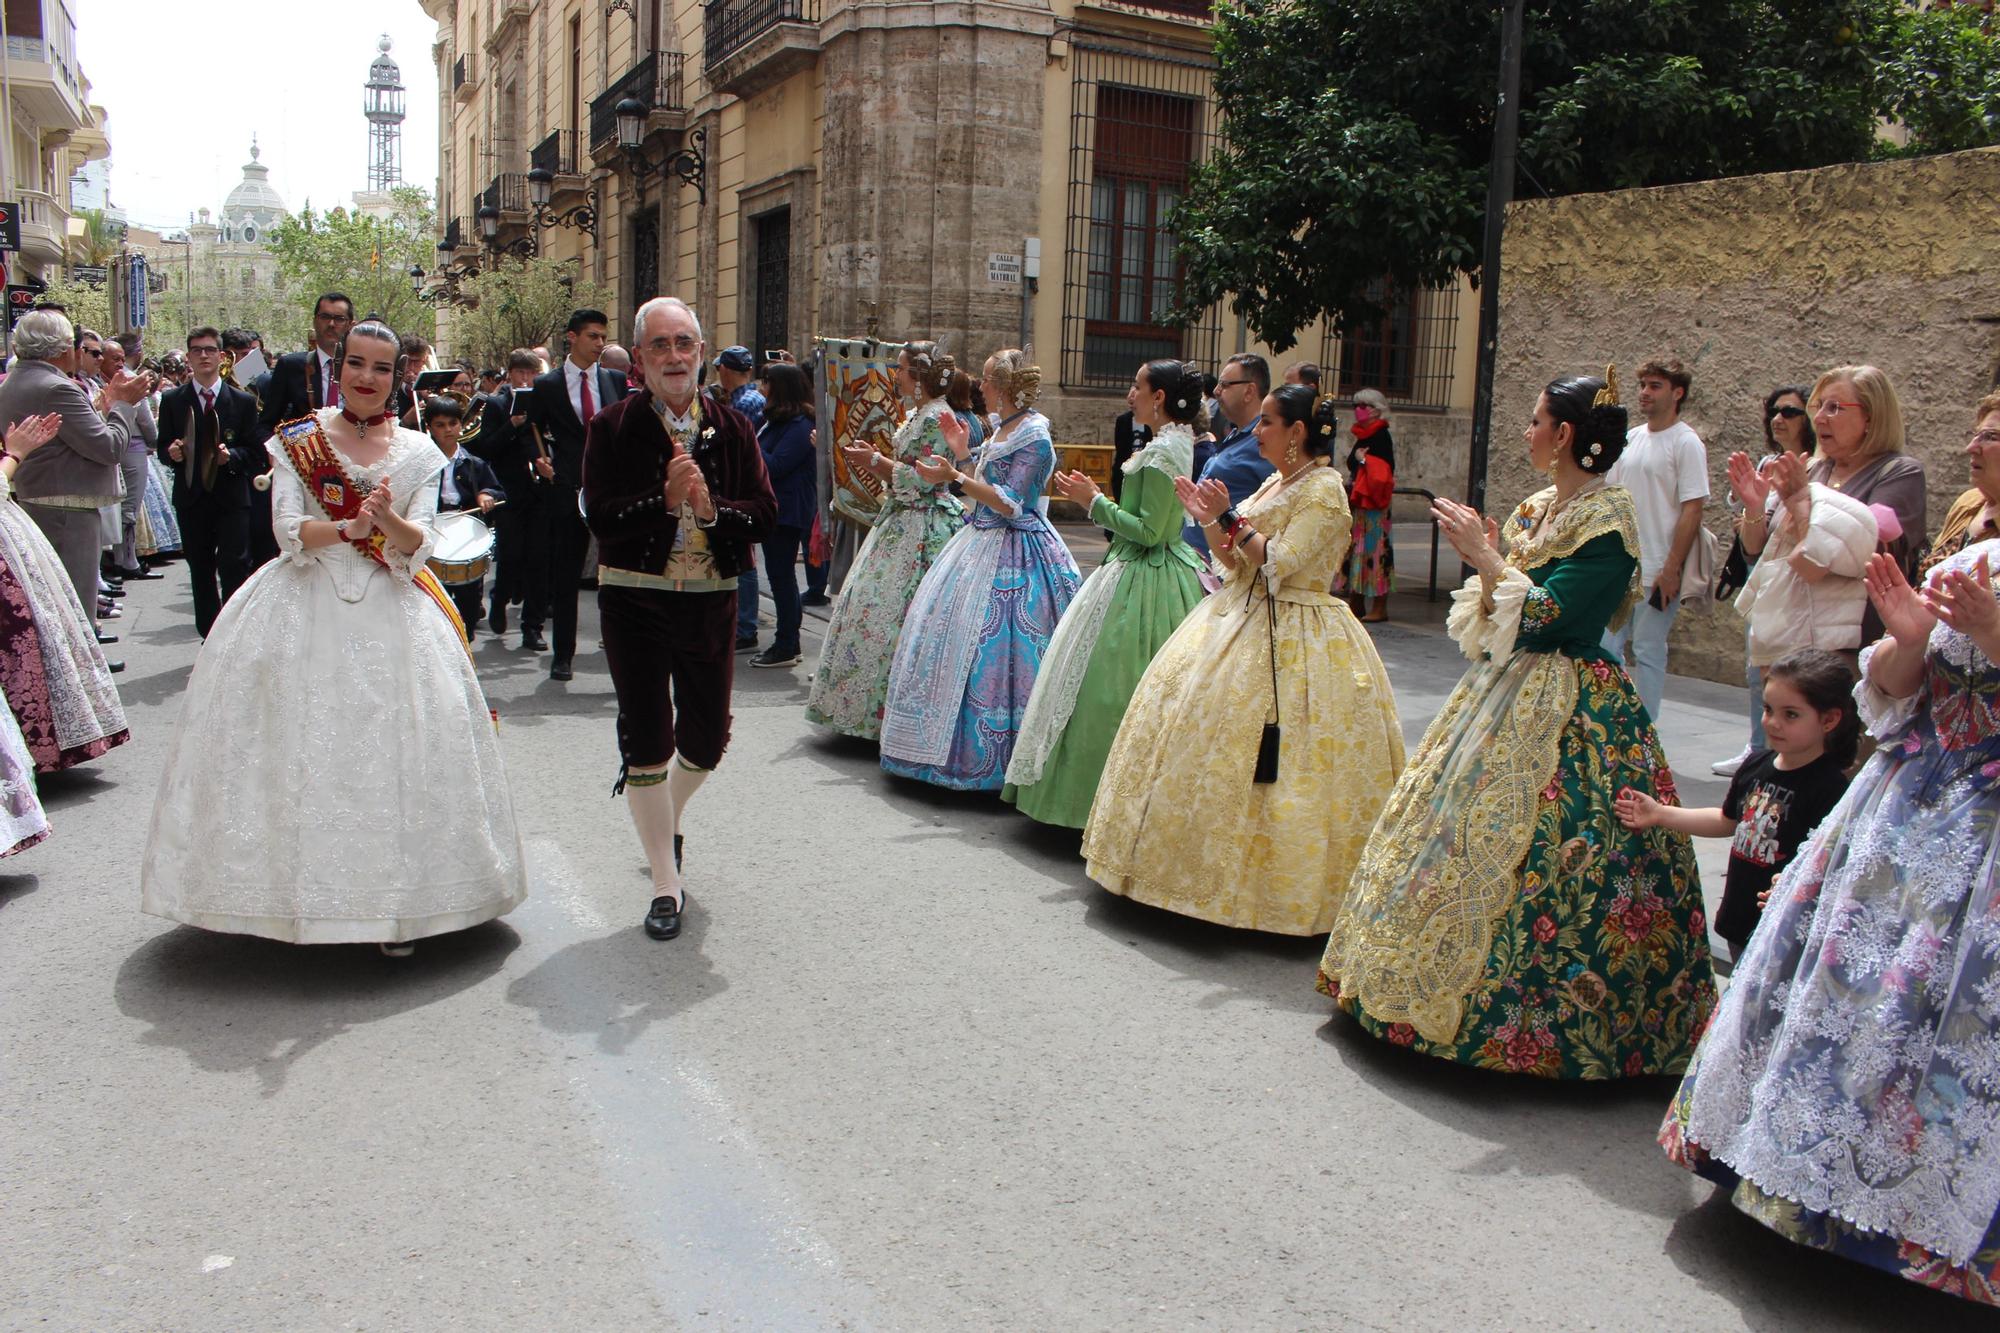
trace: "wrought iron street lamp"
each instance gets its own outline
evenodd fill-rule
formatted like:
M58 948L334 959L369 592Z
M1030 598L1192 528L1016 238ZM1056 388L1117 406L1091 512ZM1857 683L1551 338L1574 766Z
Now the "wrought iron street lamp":
M702 205L706 204L706 130L698 128L688 134L688 145L677 148L658 159L648 157L643 148L645 122L649 109L645 103L632 96L619 101L614 108L617 144L627 156L643 197L646 181L653 175L673 175L694 188Z
M554 226L566 226L580 231L595 239L599 202L598 192L594 185L587 190L585 202L565 211L555 211L550 206L555 174L546 168L537 166L526 174L533 225L538 229Z

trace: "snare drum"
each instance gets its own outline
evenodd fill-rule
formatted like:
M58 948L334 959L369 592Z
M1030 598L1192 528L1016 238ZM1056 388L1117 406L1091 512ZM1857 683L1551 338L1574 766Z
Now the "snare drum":
M472 511L439 515L435 522L438 537L428 564L441 582L448 586L461 586L481 580L488 571L496 538L491 528Z

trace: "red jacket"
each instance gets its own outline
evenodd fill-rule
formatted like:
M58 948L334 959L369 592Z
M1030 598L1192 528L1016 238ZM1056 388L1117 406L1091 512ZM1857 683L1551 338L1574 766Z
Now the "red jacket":
M588 526L599 542L601 562L608 567L664 575L678 525L678 516L666 508L664 493L668 462L677 448L646 392L619 399L590 420L584 451L582 493ZM693 449L718 513L708 539L719 577L734 577L749 565L751 546L765 537L775 520L776 502L754 432L746 418L706 391L701 394L702 428Z
M1370 453L1350 483L1350 505L1355 510L1385 510L1391 507L1394 488L1393 470L1387 462Z

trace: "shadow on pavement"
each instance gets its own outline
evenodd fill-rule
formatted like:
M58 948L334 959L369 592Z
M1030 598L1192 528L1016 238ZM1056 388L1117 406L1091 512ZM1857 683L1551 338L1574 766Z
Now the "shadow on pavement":
M40 877L35 874L0 874L0 908L4 908L16 901L36 891L40 886Z
M216 1073L256 1072L266 1098L278 1093L294 1063L347 1030L423 1007L475 985L499 970L522 938L504 922L492 921L462 932L420 940L414 957L385 958L374 945L301 945L177 926L147 941L130 955L117 974L113 991L120 1013L152 1025L141 1039L145 1044L180 1049L201 1069Z
M1075 864L1080 887L1044 897L1045 903L1069 900L1085 902L1084 923L1091 929L1133 947L1155 963L1211 989L1193 1007L1207 1011L1249 999L1283 1012L1318 1013L1325 1001L1313 989L1314 967L1324 947L1324 937L1295 937L1239 929L1194 919L1115 895L1083 877L1081 860Z
M1491 1143L1490 1151L1462 1169L1469 1175L1571 1178L1626 1211L1669 1220L1686 1209L1688 1177L1662 1159L1654 1136L1679 1080L1671 1075L1609 1081L1560 1081L1525 1077L1471 1067L1398 1047L1369 1035L1349 1016L1334 1011L1318 1031L1321 1040L1338 1051L1345 1066L1377 1091L1449 1130ZM1596 1153L1581 1147L1597 1141L1621 1146ZM1333 1001L1315 996L1328 1011Z
M141 677L115 677L121 702L128 708L135 706L158 706L178 697L184 693L192 670L192 664L160 671Z
M77 806L86 806L118 792L121 784L104 773L102 769L86 764L37 777L38 794L45 811L53 816L55 812Z
M567 946L509 985L507 1002L534 1010L542 1026L556 1033L592 1037L601 1052L620 1055L637 1042L652 1023L668 1019L727 990L728 984L701 949L709 921L702 898L695 894L684 915L682 935L671 941L653 941L640 929L636 918L609 934Z
M1726 1191L1703 1181L1697 1186L1707 1197L1675 1218L1662 1251L1688 1277L1738 1306L1748 1327L1796 1327L1917 1328L1941 1331L1993 1328L1992 1310L1856 1262L1790 1242L1732 1207Z

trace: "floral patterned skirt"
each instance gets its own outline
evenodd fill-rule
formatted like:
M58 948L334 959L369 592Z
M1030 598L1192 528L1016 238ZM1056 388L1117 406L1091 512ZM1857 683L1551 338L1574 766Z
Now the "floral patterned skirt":
M1521 651L1505 664L1482 664L1468 674L1431 727L1377 826L1323 960L1317 986L1377 1037L1460 1063L1551 1078L1605 1079L1684 1071L1715 1000L1699 876L1689 838L1663 830L1629 831L1616 819L1612 800L1626 786L1677 804L1672 774L1627 673L1603 659ZM1552 767L1508 770L1514 726L1538 708L1563 707ZM1374 1013L1359 996L1395 993L1395 1012ZM1500 892L1470 903L1481 864ZM1341 986L1347 971L1384 981ZM1435 965L1458 948L1460 972ZM1435 993L1454 974L1467 983L1447 994Z
M898 504L879 517L862 544L829 622L806 709L807 719L847 736L878 740L896 643L915 594L941 550L963 526L958 513L932 505L911 507Z
M1387 596L1394 589L1394 560L1390 510L1355 509L1353 513L1351 549L1343 566L1336 569L1332 590L1338 594L1372 598Z
M1933 649L1929 704L1898 737L1892 731L1779 879L1658 1135L1670 1159L1731 1189L1734 1205L1785 1237L1981 1303L2000 1303L2000 917L2000 737L1990 731L1992 683L1958 673Z

